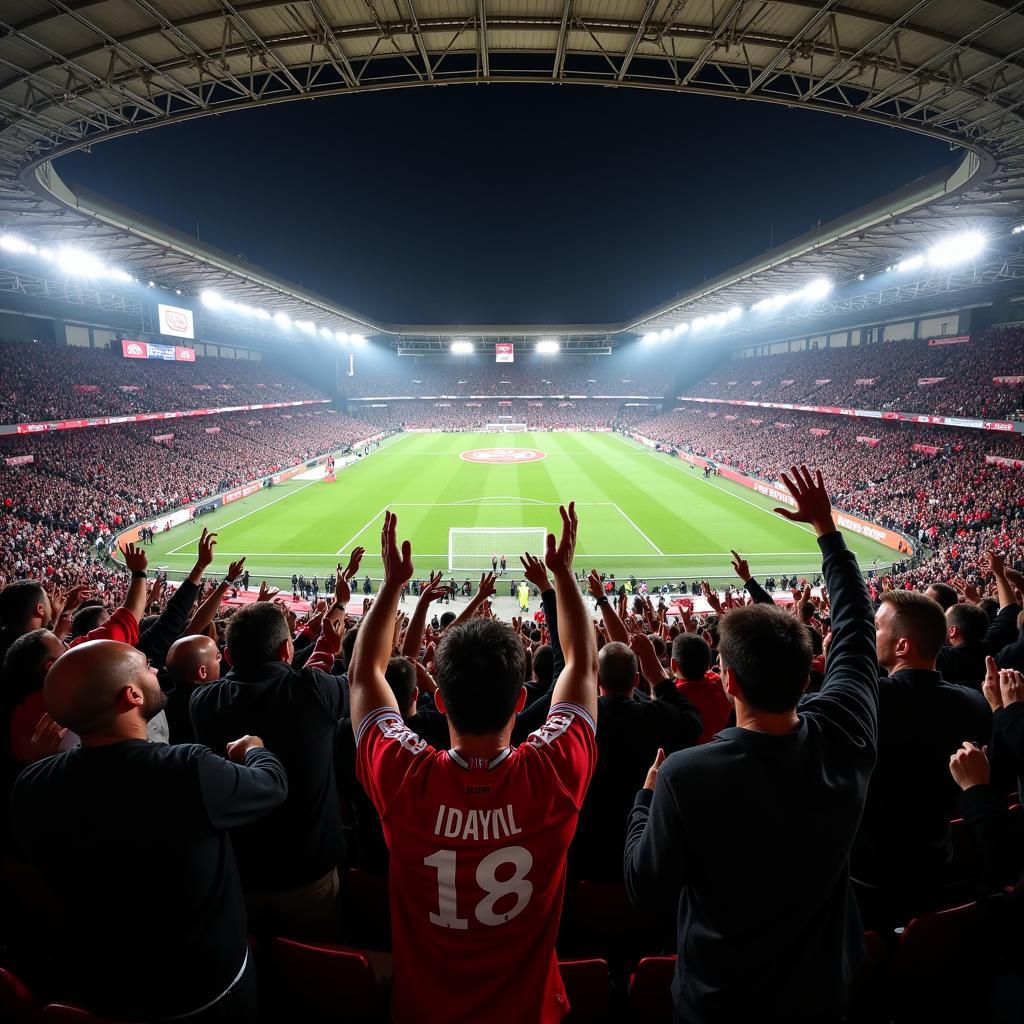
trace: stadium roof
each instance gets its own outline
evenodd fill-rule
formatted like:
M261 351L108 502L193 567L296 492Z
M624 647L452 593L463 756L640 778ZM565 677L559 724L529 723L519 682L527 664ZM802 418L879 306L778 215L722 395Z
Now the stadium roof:
M1024 4L986 0L539 0L58 0L5 0L0 27L0 226L41 244L74 243L144 279L153 277L193 293L209 287L238 302L268 306L333 329L411 336L589 334L655 330L803 285L820 273L848 279L913 253L941 232L965 226L1004 236L1024 208ZM96 196L70 191L48 161L74 149L170 123L265 104L374 90L486 82L572 83L706 94L829 112L921 132L962 148L956 167L774 250L630 320L607 325L400 325L379 323ZM827 153L820 153L824 188L833 170ZM898 148L865 155L865 160L898 158Z

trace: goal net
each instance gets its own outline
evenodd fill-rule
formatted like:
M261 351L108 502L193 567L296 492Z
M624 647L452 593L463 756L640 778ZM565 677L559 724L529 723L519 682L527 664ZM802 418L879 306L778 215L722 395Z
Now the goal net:
M492 422L486 424L484 428L486 432L510 432L514 433L519 432L528 432L528 425L524 422L517 423L507 422Z
M542 527L529 528L449 528L448 571L488 571L492 569L492 559L497 558L499 563L502 556L506 557L509 571L521 573L520 554L527 551L539 557L543 555L547 530Z

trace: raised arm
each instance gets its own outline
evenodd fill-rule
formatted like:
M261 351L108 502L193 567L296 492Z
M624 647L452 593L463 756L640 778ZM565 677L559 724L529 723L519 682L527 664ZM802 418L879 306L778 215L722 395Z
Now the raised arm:
M570 502L568 508L560 507L562 522L561 536L557 542L553 534L547 535L545 563L552 576L556 593L561 644L565 655L566 663L553 691L552 706L565 702L579 705L595 720L597 712L597 649L595 633L581 593L574 578L572 565L577 536L578 523L574 503Z
M628 630L604 591L600 576L596 570L591 570L587 578L587 582L589 593L594 599L600 611L607 635L609 640L628 644L629 636Z
M379 708L388 707L398 710L394 695L385 678L385 673L391 653L395 616L403 587L412 576L413 568L410 542L406 539L399 550L396 539L397 516L387 511L381 537L381 552L384 578L375 601L367 612L359 629L349 673L350 710L353 731L358 736L363 717Z
M732 567L755 603L774 604L773 598L751 575L748 562L739 555L737 551L732 550Z
M776 508L777 513L794 522L808 523L815 531L823 556L823 571L831 602L831 641L824 680L820 692L807 699L801 707L822 711L842 726L848 736L861 738L874 750L877 739L878 690L874 616L872 602L855 557L848 549L833 520L831 504L819 470L812 476L806 466L794 467L780 478L796 501L796 509Z
M480 583L476 593L464 609L453 622L451 626L457 626L473 618L486 600L495 593L495 573L490 573L482 573Z
M540 592L542 604L545 615L545 626L548 630L553 656L552 682L556 682L565 666L565 659L560 640L558 625L557 600L555 592L542 561L527 552L519 558L523 566L525 578L536 586Z
M134 617L137 625L144 618L147 595L147 585L146 571L148 564L148 558L144 549L130 543L121 548L121 553L127 567L131 573L131 581L121 608Z
M242 573L244 566L245 557L230 564L226 576L197 609L185 628L185 634L190 635L204 633L215 617L224 597L228 590Z
M403 642L402 651L403 656L413 660L419 659L425 630L426 619L430 603L441 598L448 592L448 588L442 585L443 571L432 573L426 585L420 593Z

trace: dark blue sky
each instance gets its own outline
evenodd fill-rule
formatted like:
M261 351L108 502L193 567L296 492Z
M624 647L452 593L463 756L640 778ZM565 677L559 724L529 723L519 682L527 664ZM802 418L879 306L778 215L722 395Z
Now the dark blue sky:
M944 145L881 126L763 104L622 89L507 85L434 88L321 99L204 119L111 142L59 161L60 174L189 233L223 248L366 314L395 322L595 322L624 319L769 247L848 211L956 159Z

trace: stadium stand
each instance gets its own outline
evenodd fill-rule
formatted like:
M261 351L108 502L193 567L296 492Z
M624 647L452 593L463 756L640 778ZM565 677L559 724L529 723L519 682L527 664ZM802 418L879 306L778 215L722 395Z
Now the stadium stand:
M1022 418L1024 408L1024 327L995 327L971 336L965 343L951 344L948 339L889 340L881 345L819 349L805 352L726 361L702 380L687 388L689 396L783 402L993 418ZM1002 383L994 383L997 378L1010 378Z

